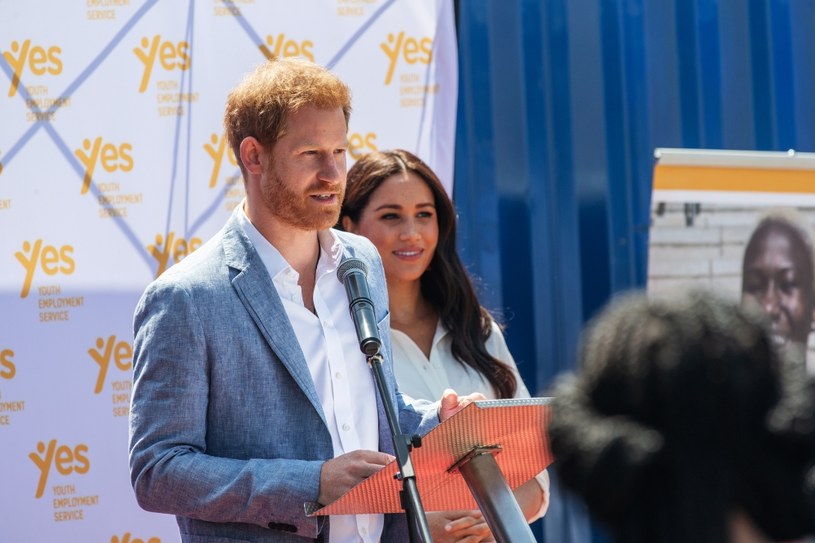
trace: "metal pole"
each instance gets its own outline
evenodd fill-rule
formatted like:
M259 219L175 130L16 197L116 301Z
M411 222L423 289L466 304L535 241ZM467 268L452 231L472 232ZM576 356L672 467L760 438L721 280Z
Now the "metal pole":
M526 542L535 543L536 540L516 500L493 455L495 448L482 451L474 450L468 459L460 463L457 467L466 481L487 522L491 529L497 543L515 543Z

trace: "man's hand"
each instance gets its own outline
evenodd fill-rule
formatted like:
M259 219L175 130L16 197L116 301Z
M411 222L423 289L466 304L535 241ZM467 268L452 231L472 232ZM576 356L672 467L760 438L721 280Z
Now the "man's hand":
M462 409L474 401L486 400L486 397L480 393L474 393L464 396L459 397L455 391L451 389L446 389L442 395L439 411L439 419L443 422Z
M357 450L339 456L324 463L321 470L318 502L323 505L327 505L338 498L358 483L374 474L395 458L387 453L365 450Z
M433 543L494 543L494 539L488 526L480 510L462 511L428 512L426 515Z

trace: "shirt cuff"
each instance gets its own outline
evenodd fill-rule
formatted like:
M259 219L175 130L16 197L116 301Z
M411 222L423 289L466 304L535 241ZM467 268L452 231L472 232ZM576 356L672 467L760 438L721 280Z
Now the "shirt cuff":
M529 523L533 522L543 517L548 509L550 500L550 481L547 469L536 475L535 477L542 492L542 500L541 507L533 517L529 519Z

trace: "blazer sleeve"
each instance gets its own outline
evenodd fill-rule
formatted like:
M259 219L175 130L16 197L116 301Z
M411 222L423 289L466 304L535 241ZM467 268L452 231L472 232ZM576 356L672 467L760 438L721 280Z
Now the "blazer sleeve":
M146 510L220 523L246 523L296 532L300 536L316 538L323 521L304 515L303 503L316 501L319 489L319 477L323 461L282 458L249 458L214 456L207 452L207 419L211 387L206 326L220 326L219 322L205 324L189 290L182 283L159 280L148 288L137 306L134 321L134 379L130 417L129 456L132 483L139 505Z

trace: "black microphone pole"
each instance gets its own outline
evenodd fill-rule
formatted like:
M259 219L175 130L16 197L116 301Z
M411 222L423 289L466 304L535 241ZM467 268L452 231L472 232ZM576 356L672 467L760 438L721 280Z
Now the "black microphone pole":
M420 446L420 441L416 439L412 440L400 431L392 399L389 395L382 368L383 359L381 354L376 354L368 357L368 363L374 374L383 402L391 432L399 470L397 477L401 479L403 488L400 494L402 505L406 513L410 530L411 542L418 542L431 543L432 541L427 520L418 491L415 474L409 453L409 447L413 445Z
M418 435L412 439L402 433L398 423L397 411L387 385L382 366L385 360L380 352L381 342L378 333L373 303L369 294L366 277L367 267L360 259L347 259L339 267L337 273L339 279L345 286L349 301L349 308L354 321L361 351L365 354L368 364L372 371L384 407L392 438L395 455L399 469L397 476L402 481L402 488L400 492L401 504L406 513L410 534L410 541L414 543L432 543L429 527L419 494L414 471L410 456L410 447L422 445Z

